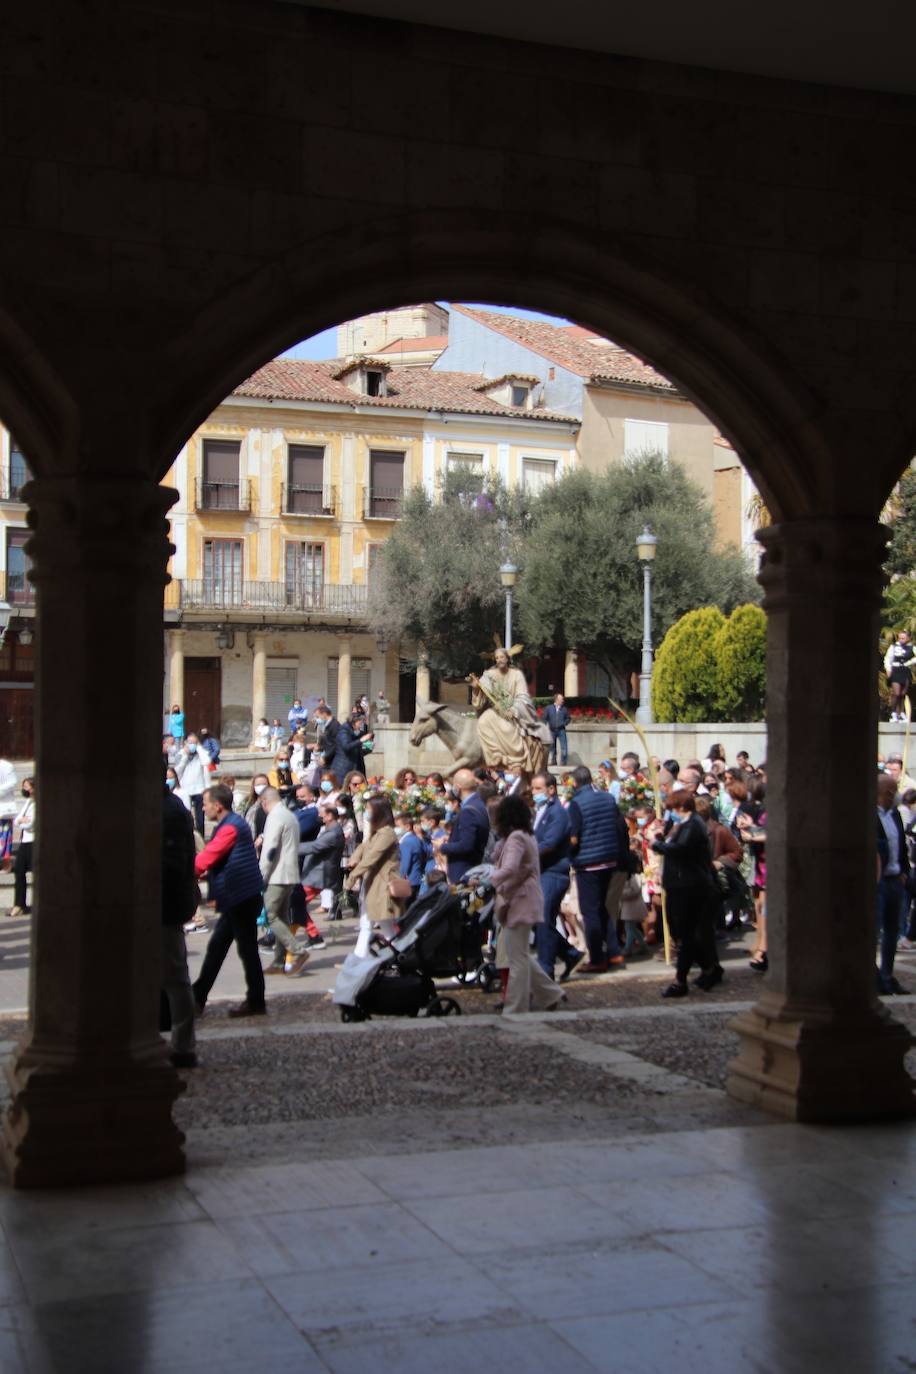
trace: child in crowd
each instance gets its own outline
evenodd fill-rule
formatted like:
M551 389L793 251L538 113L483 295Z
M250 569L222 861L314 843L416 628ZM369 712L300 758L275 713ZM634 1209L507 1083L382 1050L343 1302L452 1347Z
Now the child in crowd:
M259 751L267 751L270 746L270 728L267 719L262 717L257 726L255 732L254 748Z
M274 718L271 725L269 733L269 747L271 751L275 751L284 740L284 732L279 718Z

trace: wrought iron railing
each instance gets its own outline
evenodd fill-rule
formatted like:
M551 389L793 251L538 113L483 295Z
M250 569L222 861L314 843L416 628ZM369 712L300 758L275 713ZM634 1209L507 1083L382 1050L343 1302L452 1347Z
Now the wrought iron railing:
M214 481L198 479L196 485L196 511L228 511L251 512L251 490L249 481L243 478L236 482Z
M335 488L318 485L289 484L283 486L281 500L281 509L284 514L320 517L334 517L337 511L337 492Z
M367 587L326 583L290 583L275 581L244 581L232 579L203 578L177 581L178 605L180 609L255 611L285 613L353 615L365 613L367 605Z
M364 496L364 518L395 520L401 516L404 493L403 488L366 488Z
M32 479L32 475L25 464L17 461L13 461L4 466L0 478L0 500L4 501L23 502L22 489Z
M12 607L26 606L30 607L35 605L36 591L34 586L25 572L8 572L0 573L0 596Z

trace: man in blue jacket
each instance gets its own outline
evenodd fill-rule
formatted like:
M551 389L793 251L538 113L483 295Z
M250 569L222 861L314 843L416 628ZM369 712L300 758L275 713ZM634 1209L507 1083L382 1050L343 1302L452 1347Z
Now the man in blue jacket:
M568 754L566 729L570 721L570 714L565 704L565 699L563 693L557 693L552 704L546 708L545 721L550 731L552 742L549 763L556 764L558 747L560 756L559 761L560 766L566 766Z
M209 941L201 969L193 988L196 1005L200 1014L234 939L245 972L247 996L245 1001L229 1010L229 1017L245 1017L266 1014L264 977L257 946L257 923L262 903L263 880L251 832L245 820L232 810L232 795L229 788L220 784L207 789L203 792L203 808L207 819L217 824L212 837L195 859L197 877L207 876L211 898L215 900L219 917Z
M410 904L416 899L423 880L427 860L431 857L432 851L431 845L415 833L412 817L406 811L395 815L395 833L399 839L400 857L400 876L408 881L411 886Z
M452 826L450 838L437 846L445 854L448 864L448 881L453 884L460 883L466 873L481 863L489 834L490 824L486 805L477 793L478 781L470 769L460 769L454 774L453 785L460 798L460 808Z
M544 920L534 927L538 962L550 978L554 979L554 968L558 958L562 958L565 969L559 981L566 981L574 968L584 957L557 929L557 920L563 898L569 888L571 826L567 813L558 797L556 781L550 773L541 773L532 778L532 790L535 807L534 836L538 846L541 871L540 879L544 905Z
M616 921L610 921L607 906L608 891L612 880L628 852L626 825L613 798L608 794L594 789L590 769L580 765L571 773L575 791L568 810L571 827L572 866L576 873L579 904L583 919L589 952L589 963L580 965L580 973L600 973L625 966L616 931Z

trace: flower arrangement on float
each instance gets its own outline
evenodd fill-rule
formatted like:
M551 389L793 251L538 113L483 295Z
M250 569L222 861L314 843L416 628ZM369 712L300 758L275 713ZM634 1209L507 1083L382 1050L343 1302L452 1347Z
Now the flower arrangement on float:
M653 810L655 809L655 794L650 782L642 774L638 773L621 780L618 804L621 812L626 815L636 807L646 806Z

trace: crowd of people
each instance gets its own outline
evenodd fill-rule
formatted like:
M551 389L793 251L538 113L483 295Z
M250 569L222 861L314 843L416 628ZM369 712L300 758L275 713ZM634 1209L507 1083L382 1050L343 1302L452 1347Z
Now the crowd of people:
M373 727L364 697L341 722L324 701L289 722L289 737L246 790L213 770L206 733L165 740L167 795L182 806L193 828L195 882L205 880L218 914L214 929L200 900L182 914L183 934L210 932L206 955L192 991L200 1015L233 939L246 973L247 997L231 1014L253 1017L265 1013L265 976L302 977L312 951L326 943L318 922L355 918L354 951L365 955L375 930L390 936L406 909L438 882L458 886L469 872L486 865L497 896L497 965L502 972L505 1015L561 1005L571 977L613 973L632 961L675 956L674 977L661 996L682 999L694 987L708 993L724 978L720 952L724 943L754 933L749 968L764 975L769 967L766 914L767 764L753 764L744 750L730 764L717 743L704 759L643 761L633 752L590 768L544 769L532 778L511 769L461 768L451 777L404 768L391 780L366 772ZM899 755L880 762L878 825L879 992L903 991L893 974L896 949L916 946L910 887L911 851L916 843L916 784L905 773ZM258 948L259 922L273 959L264 970Z

